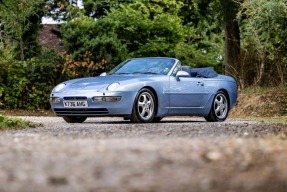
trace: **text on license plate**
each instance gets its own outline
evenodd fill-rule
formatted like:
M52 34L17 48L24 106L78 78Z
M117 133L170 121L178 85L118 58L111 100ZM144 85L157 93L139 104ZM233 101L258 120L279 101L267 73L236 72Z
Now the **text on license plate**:
M63 102L64 106L64 107L73 108L84 108L88 107L88 102L86 101L65 101Z

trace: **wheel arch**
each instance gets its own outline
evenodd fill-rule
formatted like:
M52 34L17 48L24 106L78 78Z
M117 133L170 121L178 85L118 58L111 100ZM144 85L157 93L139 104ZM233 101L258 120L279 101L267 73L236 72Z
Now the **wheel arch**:
M229 111L231 106L230 105L230 97L228 91L225 89L220 89L216 92L220 92L220 91L224 93L225 93L226 97L227 97L228 105L228 109Z
M159 100L158 99L158 95L154 88L150 86L145 86L140 89L145 89L143 88L148 89L154 94L154 95L156 102L156 104L155 111L156 109L155 113L155 117L157 115L158 111L158 104Z

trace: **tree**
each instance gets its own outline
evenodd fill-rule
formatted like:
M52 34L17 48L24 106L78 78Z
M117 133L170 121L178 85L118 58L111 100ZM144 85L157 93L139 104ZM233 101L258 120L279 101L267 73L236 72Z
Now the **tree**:
M212 1L208 0L178 0L184 3L184 6L182 7L181 14L184 20L184 23L194 26L195 32L197 32L190 36L192 41L198 41L199 45L206 47L213 47L220 48L222 33L224 30L224 40L225 42L224 55L220 55L218 56L224 58L225 68L221 71L225 71L226 74L238 77L238 73L240 69L240 32L238 23L236 17L240 5L237 1L233 0L216 0ZM200 60L204 59L206 57L201 57ZM199 46L197 50L201 50ZM202 31L207 30L207 33ZM211 45L208 41L212 42ZM212 52L215 51L211 48ZM197 36L193 35L197 34Z
M176 1L154 1L142 0L128 5L124 5L119 9L113 9L110 14L106 16L103 20L109 19L110 21L117 20L117 27L115 31L122 43L126 44L131 57L150 56L175 56L174 47L178 43L184 41L184 28L181 24L182 22L181 18L177 16L181 5L176 3Z
M114 53L121 53L127 57L158 56L178 57L185 65L196 66L213 66L220 71L221 62L217 59L222 55L222 30L218 30L218 23L212 16L207 14L203 17L199 12L195 11L197 4L192 9L192 17L196 18L197 22L185 22L183 15L183 11L184 3L180 0L141 0L132 2L126 1L115 1L114 4L109 4L109 10L103 15L95 21L89 16L82 16L65 24L62 30L65 44L69 53L73 54L73 58L78 59L88 50L93 53L103 53L104 47L107 53L111 51L107 46L95 46L101 42L106 45L108 37L110 42L115 42L114 46L119 48L113 50L120 50L109 54L115 58L119 58ZM104 2L102 6L111 1L97 1L97 3ZM97 62L101 59L93 57L93 62ZM205 8L210 12L211 7ZM88 1L94 4L95 1ZM186 14L191 13L186 10ZM200 6L204 7L202 3ZM100 54L95 55L104 56ZM113 62L116 60L109 60Z
M71 13L71 7L73 7L77 9L80 9L76 6L78 5L78 0L49 0L46 2L46 6L47 16L49 16L56 20L66 21Z
M240 31L237 19L236 18L239 8L239 3L233 0L220 0L222 8L225 34L225 73L229 75L231 75L238 78L238 76L240 69L241 65L240 58Z
M179 15L183 20L183 24L188 30L188 37L186 41L183 45L178 47L177 56L190 65L195 67L198 66L213 66L219 73L224 72L223 65L224 51L223 53L224 45L224 34L223 21L221 9L219 0L210 1L208 0L177 0L184 4L180 10ZM182 52L184 55L182 58Z
M165 0L164 3L171 5L169 9L165 9L160 5L160 1L154 3L150 3L145 0L126 5L122 5L117 9L113 8L107 15L95 21L92 17L82 15L74 19L63 25L62 32L64 43L67 49L67 53L72 55L75 64L82 63L77 67L77 71L81 71L83 61L85 60L88 52L90 64L97 66L97 74L102 68L103 61L109 66L104 69L109 69L128 57L153 56L175 56L174 48L177 43L183 41L184 28L181 25L181 20L176 14L178 10L174 1L169 1ZM94 74L85 74L89 76ZM166 10L170 13L165 13Z
M99 18L107 15L108 12L110 12L110 10L114 8L116 9L120 8L120 5L127 4L129 4L134 2L137 0L112 0L114 1L108 0L83 0L84 7L86 11L86 15L95 18Z
M23 0L3 0L0 6L0 17L2 24L4 28L4 34L15 46L15 57L21 59L22 61L37 54L39 47L37 41L38 33L40 26L41 19L44 14L44 11L42 7L44 7L44 0L25 1Z
M98 75L105 70L109 70L124 59L126 58L127 52L126 46L120 42L116 34L112 30L110 31L107 30L108 26L100 20L96 21L92 18L87 16L81 15L80 17L76 18L69 22L63 25L61 30L64 44L66 48L67 54L72 55L66 63L66 67L73 72L75 76L89 76Z
M250 69L245 71L246 80L251 84L255 86L266 85L284 85L287 72L287 60L286 53L287 49L286 38L287 5L285 0L277 0L273 1L263 0L254 0L250 1L245 1L241 4L241 8L238 17L241 27L241 36L243 40L243 48L246 58L244 61ZM247 76L254 77L251 79L247 77Z

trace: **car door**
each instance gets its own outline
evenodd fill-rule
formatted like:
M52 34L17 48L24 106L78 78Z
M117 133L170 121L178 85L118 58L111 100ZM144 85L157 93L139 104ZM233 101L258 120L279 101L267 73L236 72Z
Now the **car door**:
M189 77L181 77L177 79L176 77L172 76L170 78L170 88L169 92L170 96L170 108L187 108L185 109L192 108L203 107L206 103L209 97L209 95L206 90L205 87L205 79L196 77L197 78Z

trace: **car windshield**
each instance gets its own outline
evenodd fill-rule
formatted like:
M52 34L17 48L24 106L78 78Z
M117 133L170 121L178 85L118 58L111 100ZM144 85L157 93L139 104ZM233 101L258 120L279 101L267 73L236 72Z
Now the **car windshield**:
M134 59L128 60L122 63L112 70L109 74L156 74L167 75L175 63L175 60L171 58L137 58L139 59Z

